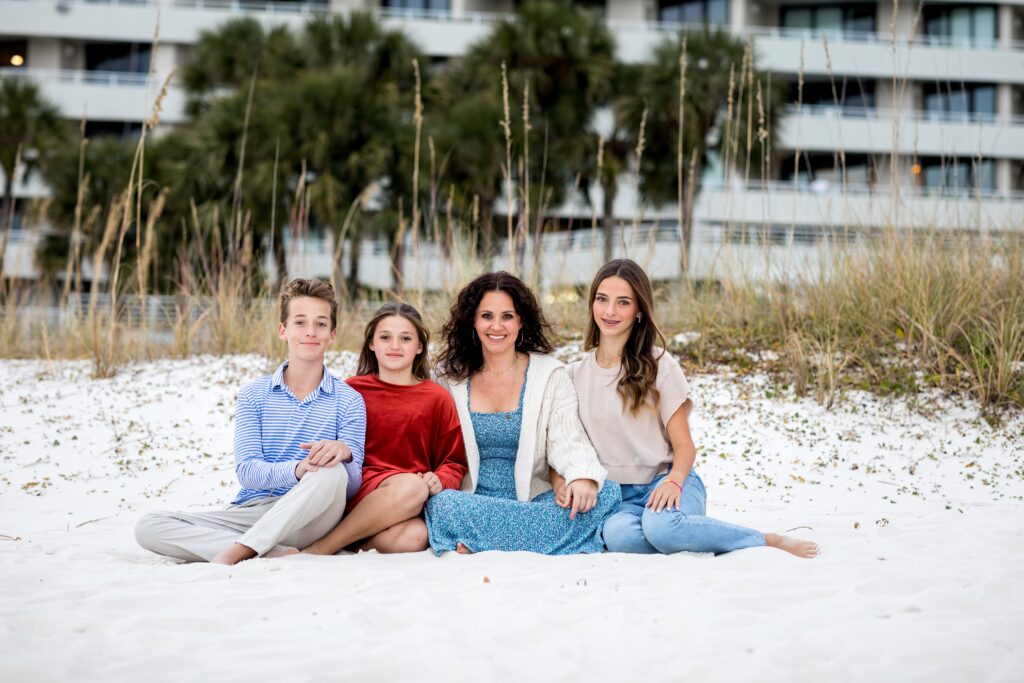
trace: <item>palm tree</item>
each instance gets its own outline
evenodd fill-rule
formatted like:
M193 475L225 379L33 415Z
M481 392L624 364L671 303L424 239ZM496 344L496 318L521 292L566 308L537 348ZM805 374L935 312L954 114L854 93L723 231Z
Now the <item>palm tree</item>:
M358 289L360 242L366 230L380 232L391 242L398 231L397 198L412 195L413 157L412 111L416 64L424 63L419 49L400 31L386 29L371 13L355 12L344 15L316 18L307 23L302 37L307 67L316 74L305 80L297 104L307 100L312 106L300 106L293 118L299 123L295 139L302 139L299 150L315 177L310 186L314 216L322 225L331 225L338 240L350 208L371 186L377 188L375 199L383 205L382 220L372 220L360 215L353 220L345 237L350 244L347 290L354 297ZM393 265L396 287L402 283L400 250L395 250ZM309 137L309 131L320 131L315 137Z
M526 177L520 177L519 166L529 173L529 194L525 196L533 214L539 217L544 206L556 205L564 199L575 175L593 168L594 138L586 132L596 107L608 98L614 62L614 41L610 32L595 15L564 0L525 2L515 17L498 23L489 36L473 46L445 78L439 107L447 133L438 136L450 144L440 152L451 155L448 174L456 180L472 179L472 195L479 197L485 242L490 228L486 220L505 177L526 187ZM509 111L514 150L512 166L496 176L495 169L506 165L505 137L499 122L503 119L502 64L507 68ZM529 129L524 136L524 92L529 100ZM474 153L463 153L458 148L468 141Z
M293 33L282 25L266 30L258 20L247 17L229 20L214 30L204 30L194 48L193 56L183 75L183 84L189 96L188 111L197 116L207 107L212 96L246 86L254 78L270 80L288 79L303 67L303 55L296 43Z
M679 202L678 144L679 139L680 56L685 38L687 67L685 83L683 145L684 161L683 184L684 196L696 196L710 153L718 153L728 163L753 168L755 178L759 173L759 162L772 146L777 121L784 100L766 77L757 71L752 49L740 39L726 32L703 30L667 39L655 47L652 60L641 68L633 89L617 99L615 104L617 116L635 136L645 109L647 113L643 158L638 169L640 192L646 200L656 203ZM683 254L689 245L694 202L684 201L684 214L681 234ZM731 119L725 120L730 96L734 104ZM687 187L691 177L695 187Z
M286 277L285 250L271 217L278 221L299 214L308 199L312 224L339 232L348 209L367 186L409 170L397 168L396 140L403 139L397 130L410 117L401 113L411 109L411 98L401 96L411 91L416 47L401 33L384 29L370 14L358 13L314 18L296 34L278 28L267 33L255 20L237 20L201 37L194 66L186 72L186 85L193 95L195 159L197 203L225 211L240 201L258 244L272 234L279 281ZM351 281L358 275L358 220L351 236ZM243 175L240 197L234 198L235 180L240 168Z
M37 85L29 81L16 78L0 78L0 169L4 176L3 200L0 204L0 277L2 280L10 217L15 211L14 183L18 162L26 176L44 164L53 150L58 149L65 133L65 126L59 117L57 108L42 96Z
M67 145L59 151L47 165L45 176L51 191L48 213L53 229L47 232L38 246L36 259L45 277L71 276L64 289L80 291L85 274L81 268L97 255L110 272L115 244L108 241L105 253L96 254L111 219L116 227L118 215L110 215L129 183L129 176L139 143L138 139L102 136L85 140L83 145ZM166 193L167 205L154 226L155 249L151 253L153 259L148 268L155 290L166 291L172 289L177 274L169 257L181 248L181 229L189 215L187 197L183 204L179 199L190 175L185 162L188 152L185 135L176 131L147 140L143 159L141 196L143 207L149 206L160 193ZM139 227L132 222L123 245L122 268L134 270L138 256L136 232ZM81 189L80 234L73 234ZM72 242L79 239L77 250Z

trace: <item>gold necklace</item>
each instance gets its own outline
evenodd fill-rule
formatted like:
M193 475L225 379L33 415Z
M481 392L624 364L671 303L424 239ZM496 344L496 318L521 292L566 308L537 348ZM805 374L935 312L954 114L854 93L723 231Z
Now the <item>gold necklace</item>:
M596 353L595 354L596 359L601 366L610 365L617 360L621 365L621 360L622 354L620 353L616 355L613 359L602 358L600 354Z
M514 361L512 365L508 368L504 370L498 371L492 370L488 368L484 365L481 369L490 374L499 376L506 374L515 368L518 364L518 355Z

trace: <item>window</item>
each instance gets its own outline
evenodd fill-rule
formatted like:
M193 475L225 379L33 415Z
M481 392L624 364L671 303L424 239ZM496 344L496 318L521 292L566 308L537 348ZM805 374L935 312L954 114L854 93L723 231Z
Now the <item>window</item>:
M449 10L449 0L382 0L381 6L383 7L399 10L446 12Z
M977 115L988 118L994 118L996 114L996 86L992 84L940 84L926 84L923 90L923 99L924 111L934 118L952 118L969 115Z
M923 10L924 32L926 36L942 39L947 39L957 44L978 45L993 45L998 37L996 10L995 6L981 5L926 5Z
M957 158L924 158L919 161L921 182L925 188L944 194L950 194L980 191L994 191L996 187L995 165L992 159Z
M103 136L112 136L124 139L129 139L138 138L141 133L142 126L142 122L100 121L95 121L87 120L85 126L85 136L88 138L95 138Z
M0 40L0 68L22 68L26 66L27 60L27 41L23 40Z
M877 8L875 4L862 3L845 5L784 6L781 9L781 25L786 28L840 35L844 33L873 33L876 29Z
M844 108L865 109L873 109L875 105L875 80L869 80L863 81L856 78L843 77L836 77L834 93L832 81L827 79L823 80L809 79L805 80L802 91L802 104L810 106L828 106ZM791 86L791 102L796 103L799 95L799 82L793 82Z
M96 71L146 74L150 69L151 45L145 44L112 42L110 43L86 43L85 48L85 57L86 71Z
M805 153L800 155L800 166L796 173L798 184L809 185L814 189L824 191L842 187L844 180L844 167L846 186L869 186L876 184L877 176L874 159L865 154L847 154L844 161L838 154ZM780 178L784 181L792 182L794 175L794 156L783 158L780 170Z
M728 0L659 0L659 20L663 22L685 24L699 24L722 25L728 24L729 19L728 6Z

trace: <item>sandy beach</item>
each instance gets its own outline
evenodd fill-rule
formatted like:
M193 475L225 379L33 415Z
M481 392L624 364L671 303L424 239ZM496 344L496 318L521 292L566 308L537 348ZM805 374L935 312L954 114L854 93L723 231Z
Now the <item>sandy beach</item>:
M983 420L976 405L927 393L912 401L847 392L831 410L775 389L764 375L735 376L728 371L691 377L697 403L691 421L712 515L767 531L791 532L820 543L823 555L808 562L768 548L724 555L633 556L616 554L551 558L521 553L362 555L253 560L234 567L175 564L139 549L131 533L137 516L149 510L214 508L228 503L237 489L231 456L234 397L239 385L268 369L259 357L199 358L130 365L110 380L92 380L88 362L1 361L0 370L0 677L5 681L259 679L314 680L807 680L1020 681L1024 675L1024 416L1010 413L997 428ZM328 358L337 375L351 374L355 357L346 353Z

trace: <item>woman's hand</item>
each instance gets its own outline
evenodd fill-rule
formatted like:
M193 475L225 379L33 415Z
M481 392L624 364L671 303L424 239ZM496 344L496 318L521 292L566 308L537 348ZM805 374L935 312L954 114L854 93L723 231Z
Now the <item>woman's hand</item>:
M554 492L556 504L563 508L569 508L569 502L565 480L551 467L550 474L551 484Z
M420 473L420 476L428 487L429 495L431 496L435 495L443 490L443 485L437 475L434 472L430 471L425 473Z
M571 482L566 488L567 503L571 510L570 515L571 520L575 519L576 513L585 513L591 510L596 504L598 493L597 483L593 480L587 479L578 479Z
M667 475L651 494L646 506L655 512L660 512L664 509L672 509L679 510L682 490L681 484Z

